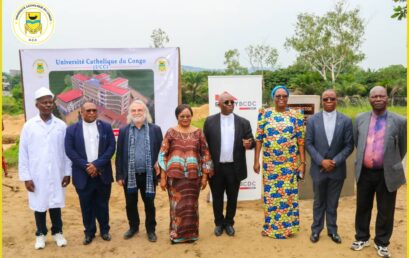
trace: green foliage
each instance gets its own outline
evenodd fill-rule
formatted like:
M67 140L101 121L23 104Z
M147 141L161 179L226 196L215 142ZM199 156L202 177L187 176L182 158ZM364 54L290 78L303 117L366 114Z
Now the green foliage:
M23 97L22 88L19 84L12 88L11 92L12 96L11 97L7 96L3 96L2 99L2 105L3 113L12 115L16 115L23 114L24 110L23 103Z
M196 120L192 120L191 124L196 127L202 129L203 129L204 124L205 120L205 118L201 118L203 119Z
M71 76L75 74L74 73L73 71L51 71L49 75L49 84L50 90L55 94L53 95L57 95L63 92L68 88L72 89L71 80Z
M338 105L336 110L344 114L349 117L354 121L355 121L356 116L360 113L367 112L371 110L372 109L369 103L367 101L366 104L362 105L355 106L353 105L348 105L343 107ZM394 107L388 107L388 111L396 113L406 117L406 113L407 113L406 107L400 106L396 106Z
M7 166L12 167L13 167L17 166L18 162L18 156L19 146L17 142L16 144L11 147L8 149L4 151L4 156L6 160Z
M394 7L392 16L390 17L399 20L406 19L407 11L407 5L406 0L392 0L396 3L400 3L400 4Z
M286 40L285 47L294 49L298 54L297 60L301 63L307 65L311 70L319 73L325 81L329 80L334 84L339 75L350 67L363 60L364 54L359 51L363 40L364 30L364 24L363 20L360 16L359 9L348 11L344 8L345 3L341 1L336 4L334 10L327 12L324 16L319 16L305 13L298 15L297 22L294 35Z
M207 74L204 72L184 72L182 75L182 89L184 92L183 96L182 94L183 103L196 103L197 99L204 100L203 96L204 90L205 88L207 92Z
M277 61L278 57L278 53L277 49L267 45L250 45L245 49L248 56L249 61L253 69L261 69L263 72L266 68L273 69Z
M240 66L240 62L239 59L240 55L238 49L232 49L225 52L225 59L224 64L227 65L226 72L226 74L248 74L247 68Z

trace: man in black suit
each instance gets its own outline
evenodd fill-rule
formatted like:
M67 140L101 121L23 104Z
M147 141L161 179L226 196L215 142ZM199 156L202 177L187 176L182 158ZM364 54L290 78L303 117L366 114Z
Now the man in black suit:
M236 210L238 194L240 186L240 182L247 177L247 169L245 153L247 149L254 148L255 143L250 124L248 120L233 113L235 102L233 96L225 92L219 96L219 105L221 112L207 118L204 125L204 133L209 146L210 153L213 161L215 174L209 179L209 183L213 199L213 207L215 227L214 234L219 237L222 234L224 229L229 236L234 236L235 232L233 227ZM223 206L224 192L226 192L227 199L226 216L223 215Z
M307 123L306 138L306 148L311 157L311 164L310 173L313 180L314 201L313 208L313 222L311 228L312 232L310 238L311 242L315 243L319 240L319 236L324 226L324 220L326 217L327 230L328 234L335 243L341 243L341 237L338 235L336 222L338 202L346 175L346 160L353 150L353 136L352 123L351 119L336 111L336 94L334 90L330 89L323 92L322 97L323 110L309 118Z
M73 185L74 185L79 197L85 232L84 245L90 244L95 236L96 228L95 218L99 223L101 236L103 240L110 241L111 237L109 233L110 228L109 223L109 202L111 191L111 185L113 181L111 159L115 151L115 139L111 125L97 119L97 108L95 104L91 102L85 102L81 108L82 121L81 120L67 128L65 139L65 149L66 155L72 160L72 169Z

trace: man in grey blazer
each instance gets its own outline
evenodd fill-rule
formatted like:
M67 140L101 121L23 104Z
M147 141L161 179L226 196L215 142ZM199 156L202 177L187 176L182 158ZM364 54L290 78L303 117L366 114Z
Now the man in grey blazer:
M372 111L358 115L354 127L354 135L355 143L357 148L355 169L357 184L357 204L355 222L355 241L350 248L357 251L369 246L371 213L375 194L376 194L377 210L377 217L376 219L374 245L379 256L384 257L390 257L391 255L388 249L389 241L392 236L397 189L406 182L403 168L402 161L406 153L406 118L391 112L387 111L388 98L386 89L380 86L376 86L370 90L369 101L372 107Z
M338 203L343 184L346 177L346 160L353 150L353 140L352 123L351 119L336 111L337 98L334 90L330 89L323 92L322 97L323 110L309 118L307 122L306 139L306 149L311 157L311 163L310 172L313 182L314 199L313 210L313 222L311 226L311 234L310 238L311 242L315 243L319 240L319 236L324 226L324 220L326 217L327 233L335 243L341 244L341 238L338 234L336 220Z

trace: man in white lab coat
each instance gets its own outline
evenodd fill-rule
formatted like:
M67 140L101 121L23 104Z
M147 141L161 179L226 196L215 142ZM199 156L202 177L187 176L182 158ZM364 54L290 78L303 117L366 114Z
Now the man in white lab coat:
M37 227L35 249L41 249L45 247L45 237L47 233L46 220L46 212L49 210L52 225L51 229L54 240L59 247L67 245L67 242L62 233L62 229L61 208L65 206L65 187L70 183L71 169L71 162L65 154L64 143L66 128L66 124L61 120L52 115L52 111L54 107L53 95L49 89L43 87L35 92L36 106L40 114L32 118L25 123L20 136L19 159L19 176L20 180L25 182L25 186L28 191L29 207L34 211L35 221Z

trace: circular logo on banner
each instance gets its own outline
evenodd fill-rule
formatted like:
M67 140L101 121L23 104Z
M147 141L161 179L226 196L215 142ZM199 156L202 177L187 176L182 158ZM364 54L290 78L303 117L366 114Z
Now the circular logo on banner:
M50 37L54 30L54 18L51 12L45 5L38 3L34 3L30 2L32 3L27 3L19 8L15 13L12 19L12 23L13 31L17 37L23 42L29 44L40 44L45 42Z
M33 69L37 75L42 75L47 74L48 70L48 68L47 64L44 60L40 59L38 59L34 61L33 65Z
M157 59L155 63L156 63L156 68L159 72L160 73L165 73L167 72L169 67L169 63L167 59L163 57L161 57Z

